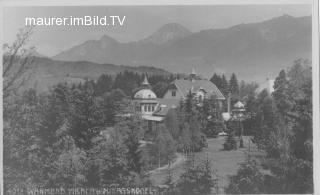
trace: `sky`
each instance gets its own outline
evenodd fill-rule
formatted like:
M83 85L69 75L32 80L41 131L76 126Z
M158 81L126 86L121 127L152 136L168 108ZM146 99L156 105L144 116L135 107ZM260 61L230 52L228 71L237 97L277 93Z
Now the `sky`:
M4 7L4 34L4 42L9 43L13 42L18 31L25 26L25 17L82 17L86 15L91 16L102 16L119 15L120 17L127 16L123 26L110 27L100 26L37 26L34 30L34 32L30 39L29 45L34 46L39 53L49 57L53 56L71 47L82 43L88 40L98 40L104 35L108 35L121 42L137 41L148 36L165 24L174 22L184 26L194 33L206 29L210 29L227 28L242 23L248 23L259 22L286 14L296 17L311 15L311 7L307 5L212 5L208 6L194 5L174 6L96 6L90 7L86 6L70 7Z

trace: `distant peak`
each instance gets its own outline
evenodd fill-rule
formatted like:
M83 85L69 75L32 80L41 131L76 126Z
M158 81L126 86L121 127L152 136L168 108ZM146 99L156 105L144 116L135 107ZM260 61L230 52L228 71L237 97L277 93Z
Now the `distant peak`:
M285 14L281 17L288 18L295 18L293 16L286 14Z
M291 19L296 18L292 16L287 14L282 14L284 15L272 18L272 20L286 19Z
M161 44L167 43L167 42L178 39L183 38L193 33L179 23L169 23L160 27L157 31L147 38L142 40L144 42L149 42L160 45Z
M191 31L182 25L178 23L169 23L167 24L166 24L160 27L157 32L161 31L174 32L179 32L187 34L193 33Z
M164 25L159 29L164 28L178 28L183 29L187 31L189 31L187 28L182 25L178 23L168 23Z
M103 35L100 39L100 41L115 41L116 43L116 40L111 37L107 35Z

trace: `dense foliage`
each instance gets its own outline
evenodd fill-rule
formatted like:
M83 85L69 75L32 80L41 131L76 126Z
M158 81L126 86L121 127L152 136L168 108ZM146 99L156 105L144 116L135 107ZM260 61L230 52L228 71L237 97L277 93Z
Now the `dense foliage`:
M135 186L148 184L148 171L171 162L175 157L176 151L184 150L189 153L199 151L205 146L205 139L200 127L200 124L194 114L197 110L196 103L191 96L187 103L182 103L179 109L171 110L164 124L159 125L150 137L146 137L148 129L147 123L136 114L131 100L130 93L136 90L143 77L131 72L124 72L113 78L107 75L103 75L96 81L89 80L83 83L73 84L62 83L55 86L47 93L39 94L32 89L28 90L21 95L11 96L5 99L4 118L4 168L5 190L18 186L23 189L33 185L45 187L64 186L79 186L102 187L110 185ZM158 93L163 93L164 87L174 78L154 75L149 77L151 86L158 86ZM141 140L147 143L142 145Z
M265 158L259 160L254 163L251 162L244 165L240 168L236 176L231 177L231 182L226 192L235 193L313 193L313 181L312 120L312 78L310 61L301 59L295 61L292 67L286 71L282 70L276 79L274 86L275 90L270 96L266 91L262 91L254 101L256 106L254 119L255 129L253 141L266 153Z
M96 81L88 81L76 85L62 84L53 87L49 93L39 94L32 89L28 90L21 95L11 96L4 101L4 177L6 190L15 186L25 188L33 185L46 187L61 186L101 186L113 184L138 185L147 182L144 176L148 168L144 159L148 156L153 159L154 153L147 153L140 149L139 140L143 139L144 132L146 128L141 119L135 114L128 96L120 89L115 87L115 81L109 76L103 75ZM168 143L166 138L160 138L167 141L160 146L168 150ZM170 160L174 152L174 145L170 152ZM121 117L131 112L130 118ZM129 88L122 82L124 91ZM134 75L133 73L123 73Z

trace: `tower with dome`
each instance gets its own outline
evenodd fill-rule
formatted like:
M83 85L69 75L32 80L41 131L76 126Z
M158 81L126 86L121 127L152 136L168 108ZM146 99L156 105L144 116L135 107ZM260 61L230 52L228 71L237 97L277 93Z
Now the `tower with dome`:
M152 115L155 111L157 107L158 103L156 94L152 91L150 84L148 81L147 77L145 74L144 80L141 85L141 88L135 93L133 98L136 103L136 111L140 112L143 116L146 115Z

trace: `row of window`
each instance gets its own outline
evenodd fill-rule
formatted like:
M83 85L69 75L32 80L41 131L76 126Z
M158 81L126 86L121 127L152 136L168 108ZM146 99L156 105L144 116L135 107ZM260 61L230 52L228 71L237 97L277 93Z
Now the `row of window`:
M144 105L144 112L153 112L155 110L155 106L153 105Z

